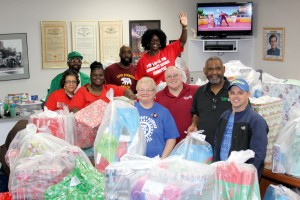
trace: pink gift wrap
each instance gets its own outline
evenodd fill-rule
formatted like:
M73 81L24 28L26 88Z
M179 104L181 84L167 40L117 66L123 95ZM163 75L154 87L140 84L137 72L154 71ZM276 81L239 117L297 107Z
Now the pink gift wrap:
M76 130L77 138L75 141L75 145L80 147L82 148L86 148L93 147L94 141L96 137L98 128L102 121L102 119L104 115L106 107L108 104L105 102L101 100L97 100L88 106L75 113L74 115L76 126Z

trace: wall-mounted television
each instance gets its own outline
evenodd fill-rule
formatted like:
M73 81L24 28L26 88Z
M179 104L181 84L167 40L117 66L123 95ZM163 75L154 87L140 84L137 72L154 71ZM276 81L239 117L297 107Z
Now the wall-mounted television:
M222 38L230 36L252 35L253 27L253 2L222 2L220 3L197 3L197 35L206 38Z

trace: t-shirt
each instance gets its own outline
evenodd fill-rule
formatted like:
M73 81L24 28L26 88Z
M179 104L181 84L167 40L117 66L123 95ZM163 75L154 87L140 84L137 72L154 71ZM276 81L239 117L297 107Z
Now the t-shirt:
M87 89L87 85L89 84L86 84L86 85L80 88L75 94L70 103L69 109L71 110L71 109L75 107L79 109L79 110L89 105L95 101L101 99L106 102L109 103L110 100L105 96L111 87L114 91L114 96L123 96L126 89L126 88L121 87L119 86L107 84L103 85L102 92L99 97L93 94L91 94Z
M233 113L231 113L228 120L224 133L223 139L221 145L220 156L220 160L223 161L228 160L226 159L230 156L228 155L231 147L232 138L232 134L234 121L234 117Z
M64 89L58 89L60 90L55 90L55 91L51 93L47 100L45 105L48 109L53 111L61 109L63 109L63 107L64 105L68 107L71 101L71 98L65 93Z
M166 87L162 90L157 93L156 96L156 102L157 102L164 106L169 110L173 117L176 123L180 136L181 137L177 138L177 143L179 142L186 137L186 133L183 131L187 131L188 127L191 125L192 121L192 115L190 111L191 107L192 107L193 99L195 93L199 86L194 85L190 85L183 83L183 88L181 92L177 97L171 94L168 88L169 87Z
M180 40L177 40L177 41L166 46L164 49L160 50L158 54L151 56L150 57L149 53L145 53L140 59L137 64L137 66L135 76L137 80L141 79L143 77L149 77L153 78L157 85L158 84L162 81L164 82L164 72L167 68L171 66L175 66L175 61L176 59L183 50L183 47L180 46Z
M146 156L151 158L158 155L161 157L167 141L169 139L174 139L180 137L174 120L170 112L166 108L159 104L155 102L151 109L146 109L141 106L139 102L135 102L134 106L138 109L140 116L140 123L145 135L147 144L146 151Z
M136 68L135 66L131 64L129 67L130 68L124 68L120 67L118 63L115 63L105 68L105 76L106 84L112 84L123 87L131 89L135 94L136 92L136 83L135 74Z

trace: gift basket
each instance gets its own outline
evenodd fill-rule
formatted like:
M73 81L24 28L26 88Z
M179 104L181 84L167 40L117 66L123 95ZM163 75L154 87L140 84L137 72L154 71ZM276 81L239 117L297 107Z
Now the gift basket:
M45 193L45 200L56 200L60 199L69 200L81 199L88 200L93 200L95 199L100 200L104 200L104 175L100 173L89 163L85 161L79 157L77 157L75 166L73 170L59 183L48 188Z
M29 121L37 126L37 133L49 133L72 144L76 141L75 128L75 124L74 120L73 113L70 113L67 108L65 110L61 110L53 111L45 109L45 111L38 113L32 114Z
M205 135L199 134L203 132L204 131L196 131L198 132L191 133L190 136L186 136L186 138L181 141L175 146L170 155L177 155L182 156L183 159L189 160L202 163L210 164L212 160L213 155L213 151L211 145L207 142L205 140Z
M248 159L254 157L254 153L251 149L246 151L241 151L237 152L233 151L227 161L221 161L211 164L216 167L217 189L218 193L217 195L217 199L244 200L260 200L259 183L258 185L257 171L254 165L245 163Z
M76 123L76 136L75 145L80 147L82 148L86 148L93 147L94 142L97 134L97 131L104 115L105 110L108 104L102 100L101 99L96 101L84 108L80 110L74 114L74 118Z
M32 124L28 124L26 128L18 133L10 145L6 155L6 159L11 171L9 179L9 190L12 194L14 199L43 199L44 193L47 188L61 181L74 167L76 158L79 157L90 163L89 159L79 147L72 146L67 142L47 133L42 133L36 134L37 128Z
M94 152L95 166L100 172L104 172L105 167L110 163L114 161L119 161L122 156L126 153L129 153L143 155L145 154L146 146L146 142L143 131L140 127L140 123L139 114L138 110L132 105L126 101L118 99L111 101L108 106L106 110L101 124L97 132L97 136L95 140L94 147Z

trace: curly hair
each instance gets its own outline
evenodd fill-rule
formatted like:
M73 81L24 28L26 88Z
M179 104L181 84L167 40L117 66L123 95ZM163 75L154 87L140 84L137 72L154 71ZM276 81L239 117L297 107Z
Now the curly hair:
M160 49L164 49L166 47L167 37L165 33L162 30L158 29L149 29L143 34L141 42L142 48L143 46L145 50L150 50L150 42L153 36L154 35L155 35L159 38L161 47L160 48Z
M97 61L95 61L90 65L91 73L96 69L100 69L104 70L102 63Z
M60 82L60 87L63 88L64 88L65 82L67 76L74 76L76 78L77 84L77 86L80 82L79 78L78 73L76 70L72 69L67 69L63 74L61 79Z

